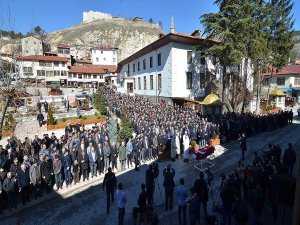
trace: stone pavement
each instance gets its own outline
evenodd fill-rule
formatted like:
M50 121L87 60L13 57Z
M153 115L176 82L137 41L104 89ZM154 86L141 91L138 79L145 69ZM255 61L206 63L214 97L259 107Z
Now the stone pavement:
M106 215L106 195L101 186L103 177L102 176L87 183L74 186L68 190L64 190L53 195L54 197L48 200L41 201L37 201L35 205L19 209L18 213L6 214L1 217L1 224L16 224L16 215L20 218L22 224L58 224L62 225L66 224L84 224L113 225L117 224L118 214L116 203L112 203L110 215ZM155 210L159 217L160 221L160 225L170 225L177 224L177 210L175 206L172 211L165 212L162 206L162 199L164 202L164 195L162 170L171 162L176 172L175 178L176 186L181 177L185 178L187 188L191 187L194 181L199 175L199 171L195 170L192 163L186 164L182 160L178 160L174 163L169 161L159 163L160 173L156 187L156 191L154 197ZM279 143L284 151L289 141L294 144L299 159L299 151L300 141L299 137L300 127L299 121L295 121L296 123L275 131L265 133L248 139L248 150L245 158L250 162L254 151L260 152L265 149L268 143ZM221 180L219 177L222 172L226 174L232 173L233 169L237 168L240 155L239 142L234 142L218 147L219 156L216 159L216 164L211 170L214 174L214 180L212 186L213 197L217 195L218 190ZM125 217L126 224L132 224L132 208L137 205L137 201L140 190L140 184L145 181L145 172L148 166L144 165L139 172L131 170L117 174L118 182L122 182L128 199ZM291 212L290 208L284 216L280 210L279 213L280 217L276 224L269 218L271 214L267 206L263 216L264 224L281 225L281 218L285 218L286 224L290 224ZM211 199L208 205L208 209L211 214L212 202ZM174 197L174 207L176 203L176 197ZM296 167L297 168L299 161L298 159Z

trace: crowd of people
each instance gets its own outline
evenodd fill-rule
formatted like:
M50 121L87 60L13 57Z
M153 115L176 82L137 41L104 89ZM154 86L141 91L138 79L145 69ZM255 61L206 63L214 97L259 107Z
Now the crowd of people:
M109 111L121 118L123 116L128 118L134 131L133 135L120 143L112 143L109 131L109 120L101 124L95 124L92 129L87 129L83 126L72 126L68 124L65 129L65 134L57 138L53 132L51 136L45 133L41 139L36 135L34 139L26 138L23 142L13 137L8 139L6 146L0 146L0 213L5 209L17 208L19 198L24 205L33 198L37 199L43 195L51 193L54 187L56 191L88 180L106 173L103 184L107 195L107 212L109 214L110 202L114 200L114 192L118 189L117 198L124 199L118 204L121 221L124 217L124 210L126 199L123 188L123 184L117 184L113 170L124 170L135 167L138 171L140 165L148 161L158 158L158 153L169 148L170 156L173 161L183 156L186 163L189 159L189 149L190 143L193 139L201 146L205 146L211 138L220 136L222 143L239 139L239 134L244 133L248 137L263 132L280 128L292 121L292 112L282 112L262 116L251 114L245 114L229 113L217 116L205 116L191 109L175 105L168 105L163 101L158 101L158 105L149 99L139 96L122 95L108 88L104 88L100 91L104 94ZM166 210L172 209L174 192L178 195L179 217L180 224L185 224L186 203L190 203L190 220L193 225L200 218L193 216L192 210L198 210L198 202L202 204L205 209L205 220L209 219L206 209L207 196L203 194L202 185L206 184L203 173L191 191L191 198L187 201L187 192L185 195L184 180L180 179L181 186L174 191L175 185L174 181L175 171L170 166L163 171L166 182L165 186L165 206ZM139 198L139 208L145 207L145 198L149 206L153 204L153 183L156 177L149 172L155 178L147 179L145 184L141 186L141 194ZM263 172L271 168L270 176L277 172L280 164L286 166L289 160L285 159L285 164L280 163L280 155L276 159L257 161L255 166L260 168ZM145 220L144 214L139 213L139 221ZM244 182L246 174L244 167L242 181ZM241 185L245 197L246 189ZM291 165L288 171L293 172ZM236 193L235 198L241 196ZM274 167L274 162L279 163ZM138 210L143 213L143 208ZM259 179L261 183L261 173Z

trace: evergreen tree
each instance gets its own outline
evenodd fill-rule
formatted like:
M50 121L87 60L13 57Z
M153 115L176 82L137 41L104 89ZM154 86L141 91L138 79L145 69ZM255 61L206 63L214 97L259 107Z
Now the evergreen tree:
M53 115L52 107L50 104L48 111L47 121L49 125L55 125L56 123L56 122Z

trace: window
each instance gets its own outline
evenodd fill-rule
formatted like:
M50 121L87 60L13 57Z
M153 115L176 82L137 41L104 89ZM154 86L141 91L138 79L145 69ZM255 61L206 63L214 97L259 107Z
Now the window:
M187 64L191 64L192 62L192 51L187 51Z
M37 70L37 76L45 76L45 71L43 70Z
M127 64L127 75L130 76L130 66L131 65Z
M154 67L153 66L153 57L150 57L149 64L150 64L150 68Z
M59 48L58 49L58 53L63 54L63 49Z
M103 54L103 51L101 51L101 54Z
M146 59L144 59L143 62L143 70L147 69L146 68Z
M91 79L91 75L88 75L88 79Z
M192 89L192 73L190 72L188 72L186 73L187 77L187 86L186 84L187 88L188 89Z
M285 84L285 78L283 77L277 77L277 85L284 86Z
M200 60L200 64L203 65L205 65L206 62L205 57L205 53L203 52L201 52Z
M150 75L150 89L153 90L153 75Z
M300 77L295 77L294 84L295 85L300 85Z
M26 73L32 73L32 67L23 67L23 72Z
M148 89L147 88L146 76L144 76L144 90Z
M70 54L70 50L69 49L65 49L64 53L66 54Z
M270 82L270 78L263 78L262 83L263 86L269 86Z
M103 75L99 75L99 78L102 79L103 79Z
M52 65L52 63L46 62L39 62L39 66L44 67L51 67Z
M116 62L116 58L113 58L113 62Z
M96 50L94 48L93 52L96 53Z
M82 79L82 74L78 74L78 79Z
M136 85L135 78L133 80L134 89L136 89Z
M73 78L77 78L77 74L73 74Z
M67 71L61 71L61 76L67 76Z
M138 89L141 90L141 81L139 76L138 81Z
M59 62L54 62L54 66L57 67L59 67Z
M54 70L54 76L60 76L60 71L56 70Z
M87 75L83 75L83 79L87 79Z
M135 64L133 64L133 73L135 73Z
M68 78L72 78L72 74L70 72L68 75ZM74 74L74 76L75 76L75 75Z
M96 58L96 62L99 62L99 58L97 56Z
M139 61L137 66L139 67L137 68L139 72L140 70L140 63Z
M103 58L103 61L106 61L106 58Z
M206 78L205 73L200 73L200 88L205 88Z
M162 88L162 83L161 74L158 74L158 82L157 80L158 84L158 89L161 90Z
M65 62L62 62L62 67L65 67L66 63L65 65Z
M161 64L161 54L160 52L157 56L157 65L160 66Z
M93 79L97 79L97 75L93 75Z

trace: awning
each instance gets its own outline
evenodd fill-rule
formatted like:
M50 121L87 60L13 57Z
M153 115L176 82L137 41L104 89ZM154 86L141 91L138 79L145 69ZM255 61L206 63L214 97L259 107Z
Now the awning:
M295 91L293 88L287 87L282 87L284 88L280 88L283 92L288 93Z

